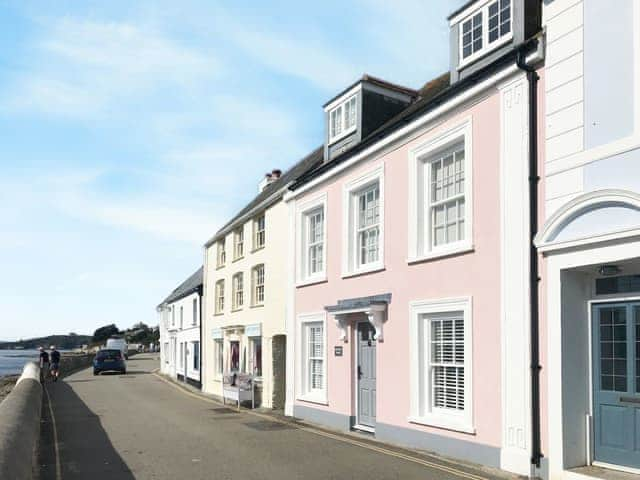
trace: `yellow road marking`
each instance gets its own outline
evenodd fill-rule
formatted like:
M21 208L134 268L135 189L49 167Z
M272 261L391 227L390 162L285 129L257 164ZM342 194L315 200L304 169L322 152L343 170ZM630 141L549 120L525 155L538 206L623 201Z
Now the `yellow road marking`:
M279 423L293 426L300 430L363 448L425 466L471 480L490 480L486 477L480 476L451 467L431 462L415 457L351 439L312 428L281 420L274 417L249 410L238 410L243 413ZM223 403L191 392L156 373L159 370L155 370L151 373L156 377L169 385L185 394L203 401L219 405Z
M47 402L52 424L53 434L53 439L55 456L56 472L56 480L62 480L61 467L59 453L59 448L57 432L57 426L52 406L50 397L45 385L43 385L43 389L47 398Z

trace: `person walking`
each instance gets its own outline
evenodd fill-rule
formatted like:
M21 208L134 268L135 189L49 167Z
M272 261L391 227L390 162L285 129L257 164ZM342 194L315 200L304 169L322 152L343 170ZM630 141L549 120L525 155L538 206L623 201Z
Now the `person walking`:
M40 380L43 384L45 380L50 367L49 365L50 361L49 355L47 351L41 346L39 349L39 354L40 376Z
M50 348L51 368L51 373L54 382L57 382L59 375L59 365L61 356L60 352L56 350L55 346L52 345Z

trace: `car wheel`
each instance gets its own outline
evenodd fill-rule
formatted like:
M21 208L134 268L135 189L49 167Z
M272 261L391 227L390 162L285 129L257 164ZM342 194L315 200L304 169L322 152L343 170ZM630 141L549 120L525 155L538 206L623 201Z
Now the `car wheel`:
M123 375L127 375L125 374L127 373L126 370L124 370L120 373Z

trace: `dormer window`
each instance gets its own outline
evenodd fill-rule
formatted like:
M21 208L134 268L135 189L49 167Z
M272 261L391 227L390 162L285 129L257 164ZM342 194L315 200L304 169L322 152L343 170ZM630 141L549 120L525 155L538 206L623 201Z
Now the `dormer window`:
M352 132L356 129L356 107L357 103L356 99L356 95L352 95L352 96L334 108L329 112L330 124L330 143Z
M495 0L486 3L483 7L477 10L461 21L460 36L461 64L468 63L507 41L512 37L511 22L511 0Z

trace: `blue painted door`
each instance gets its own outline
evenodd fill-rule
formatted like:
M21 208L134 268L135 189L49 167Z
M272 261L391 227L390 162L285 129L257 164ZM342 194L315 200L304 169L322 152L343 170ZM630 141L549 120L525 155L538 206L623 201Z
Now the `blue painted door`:
M358 408L357 415L357 423L362 426L375 427L376 412L376 342L374 339L375 331L371 324L367 322L360 322L357 327L358 337L357 370Z
M640 303L601 305L594 307L593 324L593 382L594 455L595 461L640 469Z

